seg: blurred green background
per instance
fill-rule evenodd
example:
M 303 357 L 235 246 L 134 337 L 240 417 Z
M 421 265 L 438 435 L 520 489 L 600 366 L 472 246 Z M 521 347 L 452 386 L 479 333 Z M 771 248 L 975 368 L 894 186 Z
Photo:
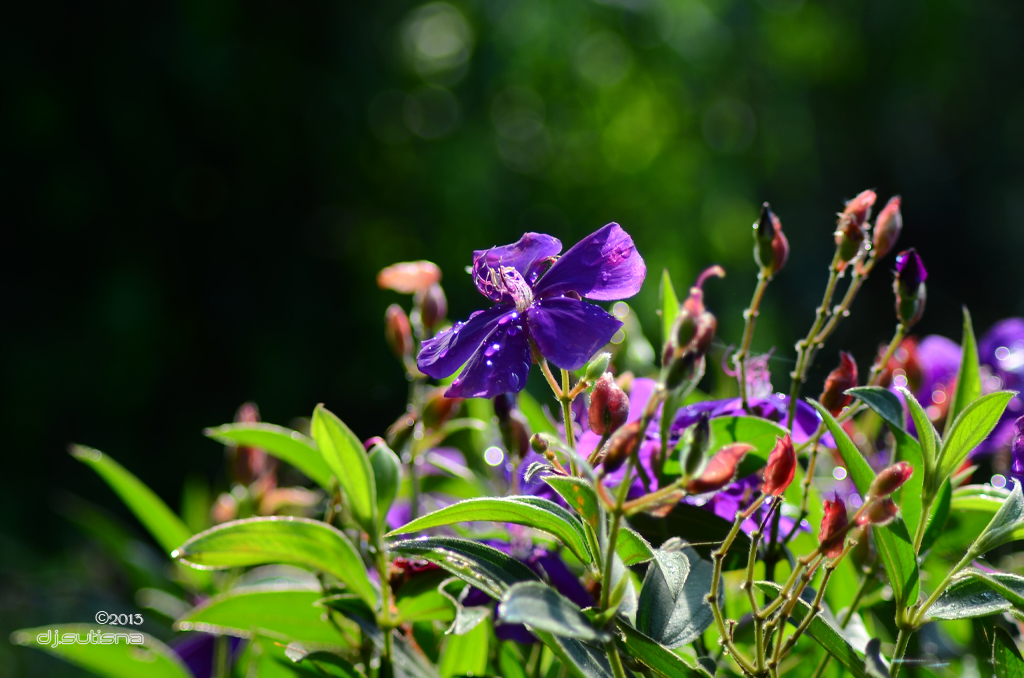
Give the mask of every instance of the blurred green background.
M 131 589 L 117 572 L 104 570 L 90 543 L 57 511 L 71 493 L 127 516 L 103 482 L 65 453 L 72 440 L 109 452 L 177 507 L 185 476 L 197 475 L 221 490 L 225 482 L 223 448 L 200 437 L 202 427 L 229 421 L 241 401 L 258 401 L 265 420 L 286 424 L 323 401 L 364 437 L 381 433 L 403 406 L 406 383 L 382 341 L 382 310 L 401 297 L 375 288 L 375 271 L 397 260 L 428 258 L 442 266 L 453 319 L 484 305 L 464 271 L 473 250 L 513 241 L 527 229 L 555 234 L 567 245 L 612 220 L 633 234 L 650 275 L 635 303 L 650 335 L 656 336 L 657 274 L 666 266 L 682 288 L 708 263 L 724 264 L 730 277 L 708 284 L 708 304 L 719 316 L 722 341 L 736 343 L 755 276 L 749 228 L 763 199 L 780 215 L 793 250 L 789 265 L 769 290 L 754 349 L 776 347 L 775 386 L 787 388 L 795 338 L 807 331 L 826 276 L 835 211 L 864 187 L 903 196 L 905 228 L 900 246 L 917 246 L 929 267 L 929 308 L 917 331 L 959 336 L 959 306 L 970 304 L 979 333 L 1001 317 L 1024 313 L 1021 259 L 1024 252 L 1024 4 L 1010 0 L 616 0 L 471 0 L 444 2 L 188 2 L 174 3 L 8 3 L 0 11 L 0 76 L 2 80 L 0 269 L 3 487 L 0 499 L 0 630 L 58 621 L 83 621 Z M 863 371 L 894 325 L 889 270 L 878 270 L 814 369 L 808 391 L 814 394 L 840 347 L 854 350 Z M 0 667 L 14 664 L 15 650 L 0 642 Z

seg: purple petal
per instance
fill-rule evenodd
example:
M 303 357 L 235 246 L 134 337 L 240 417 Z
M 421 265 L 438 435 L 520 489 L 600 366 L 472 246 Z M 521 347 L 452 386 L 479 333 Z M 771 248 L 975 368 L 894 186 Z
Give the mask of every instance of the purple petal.
M 499 305 L 490 309 L 474 313 L 465 323 L 459 322 L 452 327 L 425 341 L 417 358 L 417 365 L 421 372 L 437 379 L 448 377 L 466 363 L 484 340 L 495 328 L 501 318 L 515 311 L 511 307 Z
M 537 300 L 527 311 L 531 336 L 544 356 L 561 369 L 574 370 L 583 367 L 598 350 L 609 342 L 622 323 L 599 307 L 568 297 L 555 297 Z
M 999 322 L 988 331 L 979 343 L 979 357 L 982 363 L 988 365 L 1003 382 L 1002 387 L 1018 390 L 1024 385 L 1024 318 L 1009 318 Z
M 634 296 L 640 289 L 646 275 L 646 267 L 631 238 L 618 224 L 611 223 L 582 240 L 560 257 L 535 286 L 535 297 L 551 296 L 573 292 L 595 300 L 618 300 Z
M 546 260 L 557 255 L 562 249 L 560 241 L 549 235 L 527 232 L 516 243 L 474 252 L 473 267 L 473 279 L 479 291 L 493 301 L 509 301 L 503 291 L 494 285 L 492 273 L 497 274 L 500 267 L 510 267 L 516 270 L 531 287 L 547 266 Z
M 531 354 L 523 316 L 515 312 L 503 314 L 493 325 L 493 329 L 479 345 L 459 375 L 443 395 L 450 398 L 492 398 L 504 392 L 518 393 L 525 387 L 531 363 Z
M 937 335 L 931 335 L 924 338 L 917 347 L 917 357 L 921 370 L 922 376 L 921 383 L 915 396 L 927 407 L 932 401 L 932 394 L 937 388 L 949 386 L 956 378 L 961 360 L 961 348 L 957 343 L 945 337 Z

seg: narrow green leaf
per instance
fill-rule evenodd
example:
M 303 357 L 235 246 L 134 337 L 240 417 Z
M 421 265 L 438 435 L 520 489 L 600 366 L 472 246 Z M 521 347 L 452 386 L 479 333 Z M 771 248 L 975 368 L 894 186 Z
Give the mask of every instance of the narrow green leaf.
M 938 448 L 941 441 L 929 417 L 914 395 L 907 388 L 897 388 L 904 397 L 914 423 L 923 458 L 929 473 L 937 468 Z
M 622 634 L 624 644 L 630 655 L 657 673 L 665 678 L 710 678 L 711 675 L 702 668 L 691 664 L 683 657 L 671 651 L 646 635 L 630 626 L 625 620 L 617 619 L 616 623 L 619 630 Z
M 319 404 L 314 412 L 311 427 L 312 435 L 327 464 L 340 483 L 346 494 L 354 517 L 367 532 L 373 534 L 377 533 L 376 516 L 376 494 L 373 473 L 369 460 L 362 443 L 348 427 L 335 415 Z
M 304 668 L 309 667 L 316 676 L 330 676 L 338 678 L 364 678 L 363 674 L 353 665 L 337 654 L 325 651 L 313 651 L 307 648 L 302 643 L 294 641 L 285 646 L 285 656 L 293 662 L 300 665 Z
M 16 630 L 10 637 L 11 642 L 18 645 L 37 648 L 104 678 L 136 678 L 141 675 L 150 678 L 191 678 L 192 674 L 173 651 L 156 638 L 133 629 L 81 624 L 56 624 L 51 626 Z M 91 634 L 131 634 L 130 640 L 141 640 L 141 644 L 127 644 L 125 637 L 116 639 L 116 644 L 101 645 L 96 643 L 63 642 L 65 634 L 74 634 L 76 638 L 85 641 Z M 62 642 L 55 643 L 58 635 Z
M 923 503 L 925 487 L 925 480 L 928 474 L 920 444 L 908 433 L 900 429 L 890 427 L 896 443 L 897 460 L 909 462 L 915 471 L 898 492 L 898 496 L 893 498 L 900 504 L 902 516 L 910 533 L 915 534 L 920 521 L 928 519 L 923 514 Z
M 93 469 L 111 488 L 146 528 L 165 552 L 169 553 L 193 535 L 178 516 L 149 488 L 139 479 L 115 461 L 110 456 L 91 448 L 76 445 L 71 448 L 72 456 Z
M 525 624 L 531 628 L 562 637 L 602 642 L 608 639 L 608 634 L 594 627 L 576 604 L 564 597 L 549 585 L 539 582 L 523 582 L 514 585 L 503 595 L 498 608 L 498 616 L 503 623 L 516 624 Z
M 549 633 L 539 630 L 534 633 L 572 673 L 579 678 L 615 678 L 604 652 L 599 650 L 577 639 L 559 637 Z
M 920 577 L 912 540 L 902 519 L 898 517 L 890 525 L 881 528 L 873 527 L 872 532 L 876 540 L 898 604 L 905 607 L 916 602 L 919 594 Z M 875 475 L 873 471 L 857 447 L 830 413 L 818 401 L 808 400 L 818 412 L 834 439 L 852 480 L 861 496 L 866 495 Z
M 971 568 L 964 571 L 960 576 L 973 578 L 983 583 L 1017 608 L 1024 611 L 1024 577 L 1014 574 L 998 572 L 988 572 L 977 569 Z
M 906 429 L 903 407 L 899 400 L 890 390 L 875 386 L 865 386 L 848 389 L 846 393 L 860 400 L 879 415 L 887 423 L 901 430 Z
M 526 660 L 519 651 L 517 645 L 512 642 L 505 642 L 501 644 L 498 656 L 498 662 L 499 674 L 505 678 L 529 678 L 526 672 Z
M 941 535 L 945 527 L 950 514 L 952 493 L 951 484 L 948 478 L 940 488 L 933 510 L 922 541 L 920 552 L 925 553 L 932 547 Z
M 436 564 L 447 571 L 481 590 L 497 600 L 514 584 L 526 581 L 538 581 L 536 574 L 521 562 L 494 548 L 471 540 L 449 537 L 426 537 L 390 543 L 389 551 L 395 554 L 417 557 Z
M 650 561 L 653 557 L 654 550 L 651 546 L 643 537 L 633 530 L 623 525 L 619 530 L 616 547 L 616 551 L 626 567 Z
M 927 611 L 928 617 L 941 620 L 950 620 L 983 617 L 1009 610 L 1013 605 L 995 591 L 985 582 L 974 576 L 962 574 L 957 576 L 943 593 Z
M 296 468 L 325 490 L 331 491 L 331 471 L 312 439 L 298 432 L 284 427 L 263 423 L 234 423 L 204 430 L 204 435 L 224 444 L 262 448 L 272 455 Z
M 661 337 L 663 346 L 667 341 L 671 334 L 673 325 L 679 313 L 680 308 L 680 304 L 672 283 L 667 267 L 663 272 L 660 283 L 659 294 L 662 330 Z
M 853 648 L 840 632 L 823 619 L 820 614 L 813 619 L 808 627 L 807 632 L 816 642 L 846 668 L 850 673 L 858 678 L 871 678 L 865 670 L 865 662 L 864 655 Z M 802 598 L 798 598 L 798 603 L 793 610 L 791 620 L 797 624 L 803 621 L 811 611 L 811 605 Z M 779 594 L 781 587 L 773 582 L 759 581 L 754 584 L 760 589 L 774 598 Z
M 534 528 L 553 535 L 584 563 L 590 563 L 594 560 L 587 547 L 583 527 L 578 518 L 557 504 L 549 500 L 535 497 L 515 497 L 493 498 L 483 497 L 458 502 L 416 519 L 391 532 L 388 536 L 412 533 L 430 528 L 474 521 L 492 521 L 500 523 L 510 523 Z
M 218 569 L 274 563 L 284 563 L 304 566 L 329 573 L 341 581 L 369 605 L 375 606 L 377 601 L 376 589 L 367 577 L 364 565 L 356 549 L 344 533 L 325 523 L 305 518 L 280 516 L 244 519 L 225 523 L 197 535 L 183 544 L 171 556 L 200 569 Z
M 452 581 L 444 571 L 434 571 L 420 574 L 411 578 L 401 586 L 396 596 L 395 605 L 398 611 L 397 623 L 409 623 L 421 621 L 442 621 L 448 623 L 454 620 L 456 611 L 455 603 L 439 589 L 444 581 Z
M 382 443 L 374 447 L 369 457 L 375 483 L 375 489 L 378 519 L 383 527 L 388 512 L 396 497 L 401 484 L 402 466 L 398 456 L 387 445 Z
M 1019 482 L 1015 481 L 1011 492 L 1002 503 L 971 548 L 971 552 L 976 555 L 981 555 L 1003 544 L 1024 538 L 1024 493 Z
M 1000 627 L 995 627 L 993 637 L 993 645 L 992 660 L 996 678 L 1024 678 L 1024 660 L 1015 642 L 1006 630 Z
M 939 477 L 944 478 L 955 472 L 966 456 L 980 444 L 988 436 L 998 423 L 1009 402 L 1016 394 L 1012 391 L 999 391 L 981 397 L 967 405 L 952 424 L 939 454 Z
M 712 610 L 706 599 L 712 587 L 713 569 L 711 563 L 700 558 L 691 547 L 678 551 L 656 550 L 641 590 L 636 618 L 636 625 L 639 631 L 671 649 L 680 647 L 692 641 L 705 631 L 714 621 Z
M 954 421 L 967 407 L 982 395 L 982 386 L 978 350 L 972 323 L 971 315 L 965 305 L 963 309 L 963 331 L 961 361 L 956 380 L 956 388 L 950 401 L 943 438 L 949 439 Z
M 175 629 L 183 631 L 203 631 L 251 639 L 257 633 L 291 640 L 328 644 L 341 647 L 349 646 L 356 638 L 346 638 L 326 618 L 324 609 L 316 603 L 323 597 L 321 591 L 276 587 L 255 587 L 231 591 L 213 597 L 175 622 Z

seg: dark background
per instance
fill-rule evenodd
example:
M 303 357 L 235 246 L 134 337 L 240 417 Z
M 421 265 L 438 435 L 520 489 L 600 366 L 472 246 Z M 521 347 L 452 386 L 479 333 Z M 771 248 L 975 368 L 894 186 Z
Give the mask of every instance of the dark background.
M 0 514 L 0 614 L 15 627 L 63 620 L 54 587 L 80 565 L 81 536 L 52 509 L 55 495 L 70 491 L 126 516 L 109 489 L 65 452 L 72 440 L 109 452 L 177 508 L 185 476 L 198 475 L 219 489 L 225 484 L 222 448 L 201 438 L 202 427 L 227 422 L 245 399 L 258 401 L 266 420 L 286 424 L 323 401 L 365 437 L 380 433 L 402 408 L 406 383 L 381 339 L 383 309 L 402 297 L 375 288 L 375 271 L 397 260 L 428 258 L 440 264 L 454 319 L 484 305 L 463 271 L 475 249 L 513 241 L 525 230 L 550 232 L 569 244 L 613 219 L 633 234 L 650 275 L 635 303 L 650 335 L 656 336 L 657 275 L 666 265 L 681 289 L 708 263 L 724 264 L 730 277 L 708 284 L 708 304 L 719 316 L 723 342 L 737 342 L 755 275 L 749 230 L 761 201 L 770 200 L 793 246 L 790 264 L 770 288 L 754 349 L 776 347 L 775 386 L 787 389 L 795 339 L 807 331 L 826 276 L 835 211 L 864 187 L 904 197 L 902 247 L 917 246 L 929 267 L 929 308 L 917 331 L 959 337 L 959 306 L 969 303 L 979 333 L 1000 318 L 1024 312 L 1021 260 L 1024 250 L 1024 4 L 1010 0 L 782 0 L 458 1 L 449 4 L 189 1 L 178 3 L 7 2 L 0 11 L 0 310 L 0 429 L 3 433 Z M 863 370 L 894 328 L 889 255 L 822 356 L 807 389 L 814 393 L 840 347 L 854 351 Z

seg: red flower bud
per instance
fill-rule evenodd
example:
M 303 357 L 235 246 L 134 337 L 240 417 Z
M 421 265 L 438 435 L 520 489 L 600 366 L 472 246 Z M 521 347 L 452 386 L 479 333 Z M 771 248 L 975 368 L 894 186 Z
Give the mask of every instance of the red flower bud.
M 591 395 L 591 400 L 588 414 L 590 429 L 599 435 L 612 434 L 626 422 L 629 412 L 629 398 L 615 381 L 611 374 L 606 373 L 596 382 Z
M 907 387 L 911 392 L 917 392 L 923 377 L 923 372 L 918 356 L 918 340 L 912 336 L 903 340 L 885 366 L 879 381 L 879 385 L 888 388 L 896 377 L 904 377 L 894 385 Z M 888 344 L 879 344 L 877 361 L 885 357 L 888 348 Z
M 249 485 L 269 470 L 273 470 L 273 464 L 264 449 L 245 446 L 234 447 L 233 455 L 230 447 L 228 448 L 229 456 L 233 456 L 235 479 L 244 485 Z M 235 423 L 255 424 L 260 422 L 259 410 L 255 403 L 246 402 L 238 410 L 235 417 Z
M 400 359 L 411 356 L 413 344 L 410 321 L 404 310 L 396 304 L 392 304 L 386 309 L 385 318 L 385 338 L 393 353 Z
M 423 407 L 421 420 L 428 430 L 436 430 L 449 420 L 463 400 L 462 398 L 448 398 L 443 395 L 445 388 L 441 387 L 431 391 L 426 396 L 426 402 Z
M 611 473 L 619 469 L 634 451 L 639 442 L 640 435 L 640 421 L 635 421 L 620 427 L 611 437 L 608 441 L 602 464 L 605 474 Z
M 856 362 L 848 352 L 840 352 L 840 365 L 829 374 L 825 382 L 824 389 L 819 399 L 821 403 L 833 416 L 837 416 L 852 400 L 852 396 L 844 394 L 846 390 L 856 387 L 858 383 L 858 375 Z
M 887 525 L 893 521 L 899 513 L 899 509 L 893 500 L 889 497 L 873 500 L 857 519 L 858 526 L 871 525 L 880 527 Z
M 871 210 L 877 198 L 876 192 L 870 190 L 865 190 L 846 203 L 845 209 L 841 216 L 851 218 L 857 226 L 863 226 L 864 222 L 870 217 Z
M 446 317 L 447 311 L 447 303 L 445 294 L 441 286 L 435 283 L 425 290 L 417 295 L 417 305 L 420 310 L 420 319 L 424 327 L 429 330 L 435 327 Z
M 776 445 L 769 456 L 764 473 L 764 482 L 761 490 L 766 494 L 772 495 L 777 497 L 783 494 L 794 478 L 796 465 L 796 458 L 791 436 L 789 434 L 777 439 Z
M 868 495 L 872 497 L 885 497 L 890 495 L 905 483 L 912 475 L 914 470 L 910 463 L 905 461 L 901 461 L 881 471 L 872 482 L 869 488 Z
M 433 262 L 425 261 L 396 263 L 385 268 L 378 273 L 377 280 L 378 286 L 383 289 L 388 289 L 405 294 L 411 294 L 425 290 L 441 280 L 441 271 Z
M 874 256 L 879 259 L 885 256 L 892 248 L 897 241 L 902 229 L 902 218 L 900 209 L 901 201 L 900 196 L 895 196 L 890 199 L 877 218 L 873 235 Z
M 690 494 L 699 494 L 716 491 L 731 483 L 735 476 L 738 466 L 747 453 L 755 448 L 747 443 L 732 443 L 719 450 L 709 461 L 699 476 L 688 483 L 687 490 Z
M 833 501 L 824 500 L 824 514 L 821 524 L 818 537 L 820 543 L 824 549 L 824 553 L 827 558 L 835 558 L 843 551 L 844 538 L 838 537 L 848 525 L 847 510 L 843 500 L 836 494 Z
M 386 441 L 382 437 L 378 436 L 374 436 L 364 441 L 364 449 L 368 452 L 372 450 L 378 445 L 382 444 L 386 445 Z
M 847 203 L 844 211 L 840 214 L 835 235 L 835 239 L 842 268 L 859 254 L 866 235 L 864 227 L 876 198 L 876 194 L 869 190 L 863 192 Z
M 781 221 L 771 210 L 769 205 L 766 201 L 763 205 L 758 221 L 754 224 L 755 232 L 755 259 L 769 277 L 780 271 L 788 259 L 789 249 L 788 241 L 782 231 Z

